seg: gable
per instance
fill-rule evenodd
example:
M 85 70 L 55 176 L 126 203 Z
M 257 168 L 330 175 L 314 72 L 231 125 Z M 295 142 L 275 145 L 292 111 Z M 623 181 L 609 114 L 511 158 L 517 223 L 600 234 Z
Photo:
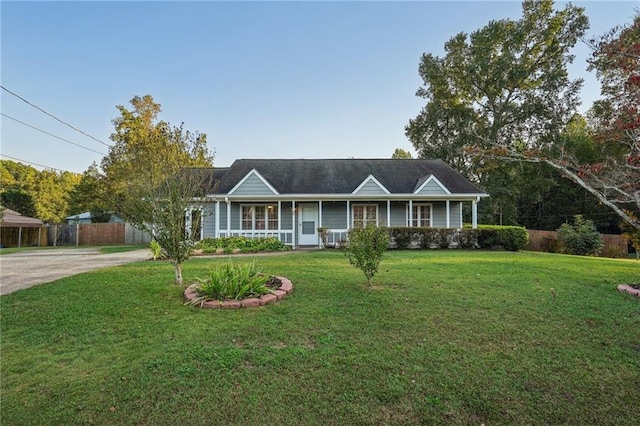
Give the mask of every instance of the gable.
M 242 180 L 229 191 L 229 194 L 238 195 L 273 195 L 278 193 L 272 185 L 267 181 L 253 168 Z
M 425 195 L 446 195 L 451 193 L 435 176 L 430 175 L 420 179 L 416 185 L 416 189 L 414 190 L 414 194 Z
M 391 194 L 420 194 L 420 190 L 427 195 L 432 194 L 437 195 L 474 194 L 485 196 L 484 192 L 440 160 L 406 159 L 241 159 L 236 161 L 228 168 L 217 171 L 217 185 L 211 192 L 222 194 L 249 196 L 256 195 L 339 194 L 344 195 L 357 194 L 361 196 L 383 196 Z
M 369 175 L 351 194 L 364 195 L 382 195 L 391 193 L 373 176 Z

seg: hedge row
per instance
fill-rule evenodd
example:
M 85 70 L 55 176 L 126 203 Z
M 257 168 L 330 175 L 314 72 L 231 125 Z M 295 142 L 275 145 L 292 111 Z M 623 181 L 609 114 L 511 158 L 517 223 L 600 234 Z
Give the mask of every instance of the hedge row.
M 513 226 L 504 226 L 482 225 L 475 229 L 467 227 L 460 230 L 452 229 L 395 227 L 389 228 L 390 236 L 395 243 L 392 247 L 398 249 L 418 248 L 427 249 L 435 247 L 445 249 L 453 246 L 465 249 L 477 248 L 486 249 L 503 249 L 511 251 L 517 251 L 525 248 L 528 243 L 528 233 L 525 228 Z
M 237 252 L 244 253 L 269 252 L 278 251 L 288 251 L 289 247 L 277 239 L 272 237 L 266 238 L 248 238 L 241 236 L 233 236 L 235 237 L 213 238 L 206 238 L 197 242 L 194 248 L 197 250 L 202 250 L 203 253 L 217 253 L 222 252 L 226 254 Z

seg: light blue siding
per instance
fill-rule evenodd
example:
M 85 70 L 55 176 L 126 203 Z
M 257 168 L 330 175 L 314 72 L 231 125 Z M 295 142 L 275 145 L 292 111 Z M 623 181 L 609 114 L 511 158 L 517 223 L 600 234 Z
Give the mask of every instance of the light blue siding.
M 328 229 L 347 229 L 347 202 L 323 202 L 322 207 L 322 226 Z
M 446 194 L 446 193 L 438 183 L 433 180 L 432 180 L 426 184 L 419 192 L 418 194 L 425 195 L 442 195 Z
M 215 204 L 211 204 L 204 207 L 203 212 L 203 221 L 202 238 L 214 238 L 216 230 L 215 229 Z
M 377 184 L 374 181 L 370 180 L 355 194 L 362 195 L 383 195 L 387 193 Z
M 391 202 L 391 227 L 407 227 L 407 210 L 408 202 Z
M 446 207 L 444 202 L 433 202 L 432 205 L 432 211 L 433 215 L 432 222 L 432 227 L 437 228 L 446 228 Z
M 286 230 L 292 230 L 293 228 L 292 224 L 293 220 L 291 208 L 292 208 L 292 202 L 281 202 L 282 209 L 280 213 L 281 229 Z
M 460 212 L 462 207 L 462 203 L 460 202 L 450 202 L 450 227 L 453 228 L 462 228 L 462 224 L 460 219 L 461 217 Z
M 235 195 L 270 195 L 275 194 L 259 177 L 252 173 L 233 193 Z

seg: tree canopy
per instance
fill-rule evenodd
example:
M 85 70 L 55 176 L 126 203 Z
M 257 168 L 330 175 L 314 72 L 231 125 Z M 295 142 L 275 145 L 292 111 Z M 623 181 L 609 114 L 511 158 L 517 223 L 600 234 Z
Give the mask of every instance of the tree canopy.
M 570 51 L 586 32 L 588 21 L 582 8 L 567 4 L 563 9 L 555 10 L 552 0 L 527 0 L 522 3 L 522 19 L 492 21 L 482 28 L 469 34 L 459 33 L 445 43 L 445 56 L 439 57 L 427 53 L 422 56 L 418 72 L 425 83 L 416 93 L 428 102 L 415 119 L 406 126 L 406 134 L 421 157 L 442 158 L 493 195 L 488 204 L 513 205 L 517 184 L 505 189 L 505 183 L 514 182 L 523 169 L 515 170 L 503 160 L 543 164 L 555 170 L 557 175 L 570 179 L 629 223 L 640 226 L 623 208 L 633 202 L 640 209 L 640 156 L 638 152 L 638 90 L 640 83 L 638 57 L 640 32 L 637 17 L 633 25 L 615 29 L 606 35 L 593 41 L 594 55 L 590 63 L 603 83 L 603 99 L 594 105 L 588 125 L 576 119 L 581 79 L 569 79 L 567 68 L 574 58 Z M 540 193 L 549 182 L 538 180 Z

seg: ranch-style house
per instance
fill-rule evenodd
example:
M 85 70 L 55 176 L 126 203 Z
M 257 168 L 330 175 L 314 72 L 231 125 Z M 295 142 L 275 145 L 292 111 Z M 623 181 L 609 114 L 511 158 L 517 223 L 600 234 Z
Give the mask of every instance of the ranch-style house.
M 441 160 L 405 159 L 239 159 L 228 168 L 214 168 L 212 183 L 206 194 L 207 203 L 202 212 L 196 209 L 186 216 L 190 227 L 191 218 L 202 217 L 199 238 L 241 236 L 252 238 L 275 237 L 293 248 L 304 246 L 321 246 L 319 228 L 325 230 L 328 244 L 337 244 L 346 240 L 348 229 L 373 223 L 393 227 L 426 227 L 460 229 L 463 225 L 462 216 L 462 203 L 470 203 L 472 207 L 472 227 L 477 227 L 477 204 L 486 194 Z

